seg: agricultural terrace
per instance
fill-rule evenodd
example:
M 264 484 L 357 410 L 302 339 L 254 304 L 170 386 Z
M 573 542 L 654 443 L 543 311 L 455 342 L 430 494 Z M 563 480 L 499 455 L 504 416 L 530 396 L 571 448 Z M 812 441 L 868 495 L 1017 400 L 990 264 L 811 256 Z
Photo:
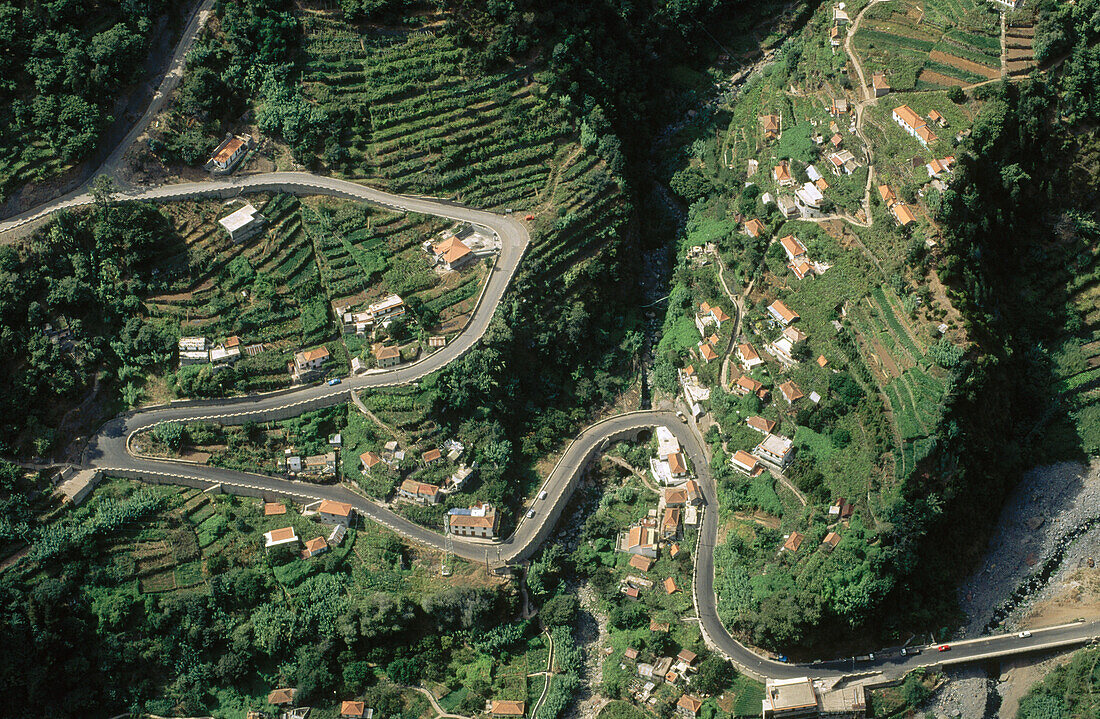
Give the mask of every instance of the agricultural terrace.
M 1001 77 L 1000 16 L 994 5 L 984 0 L 899 0 L 874 4 L 864 15 L 852 42 L 852 49 L 861 58 L 865 74 L 883 72 L 894 91 L 942 89 L 953 86 L 966 86 Z
M 265 230 L 235 245 L 216 222 L 228 212 L 222 203 L 206 201 L 175 203 L 166 207 L 182 243 L 174 255 L 163 258 L 154 272 L 157 279 L 144 303 L 147 322 L 165 327 L 178 336 L 202 335 L 216 342 L 236 334 L 244 346 L 263 344 L 261 353 L 244 357 L 235 365 L 236 389 L 246 391 L 275 389 L 290 384 L 286 366 L 293 351 L 327 342 L 333 359 L 328 369 L 334 372 L 347 371 L 348 355 L 371 358 L 365 341 L 351 334 L 341 344 L 330 308 L 334 305 L 356 308 L 395 292 L 407 301 L 412 317 L 426 333 L 455 333 L 464 327 L 489 269 L 482 260 L 458 272 L 439 274 L 420 245 L 447 225 L 439 219 L 391 212 L 345 200 L 274 195 L 251 199 L 268 221 Z M 426 349 L 405 322 L 391 332 L 407 359 Z
M 416 612 L 492 586 L 494 598 L 500 581 L 487 577 L 483 566 L 452 557 L 450 577 L 440 577 L 440 553 L 404 544 L 395 534 L 374 524 L 367 533 L 351 527 L 340 544 L 315 558 L 301 559 L 299 546 L 286 551 L 264 550 L 264 532 L 291 526 L 301 541 L 329 535 L 333 528 L 285 501 L 285 512 L 267 517 L 262 499 L 206 493 L 190 488 L 148 486 L 109 478 L 100 484 L 93 496 L 49 532 L 49 541 L 38 541 L 28 558 L 8 571 L 23 572 L 27 588 L 51 580 L 59 557 L 90 553 L 104 569 L 85 574 L 90 609 L 103 621 L 125 628 L 127 612 L 144 605 L 146 612 L 162 613 L 212 600 L 225 609 L 226 633 L 247 619 L 254 634 L 261 680 L 216 690 L 215 714 L 243 718 L 247 709 L 263 706 L 272 682 L 296 669 L 279 650 L 286 633 L 329 636 L 352 642 L 358 634 L 334 631 L 340 617 L 357 616 L 361 606 L 392 606 L 394 626 L 381 631 L 399 632 L 412 623 Z M 548 649 L 545 637 L 525 621 L 500 626 L 455 643 L 438 663 L 423 668 L 423 681 L 453 711 L 477 712 L 487 697 L 529 700 L 527 675 L 547 669 Z M 423 698 L 410 690 L 394 706 L 418 716 L 429 710 Z M 322 716 L 336 716 L 339 710 L 321 705 Z M 535 697 L 543 684 L 533 679 Z M 242 620 L 237 613 L 241 606 L 249 612 Z M 390 664 L 389 678 L 399 675 Z M 146 634 L 133 642 L 151 641 Z M 168 648 L 168 661 L 176 661 Z
M 563 159 L 558 150 L 569 144 L 572 131 L 563 114 L 538 99 L 539 89 L 522 69 L 506 74 L 467 74 L 466 52 L 450 38 L 427 32 L 384 34 L 356 28 L 329 14 L 304 15 L 305 92 L 350 122 L 339 142 L 347 155 L 333 167 L 350 177 L 380 178 L 391 191 L 453 197 L 467 203 L 490 208 L 531 208 L 542 202 Z

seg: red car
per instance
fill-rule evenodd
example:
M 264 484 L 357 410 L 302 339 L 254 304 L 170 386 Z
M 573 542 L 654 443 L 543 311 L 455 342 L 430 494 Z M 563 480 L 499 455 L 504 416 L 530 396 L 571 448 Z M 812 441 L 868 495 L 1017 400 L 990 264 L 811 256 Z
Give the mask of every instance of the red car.
M 945 645 L 940 645 L 937 650 L 938 652 L 942 652 L 949 651 L 951 647 L 947 644 L 943 644 Z

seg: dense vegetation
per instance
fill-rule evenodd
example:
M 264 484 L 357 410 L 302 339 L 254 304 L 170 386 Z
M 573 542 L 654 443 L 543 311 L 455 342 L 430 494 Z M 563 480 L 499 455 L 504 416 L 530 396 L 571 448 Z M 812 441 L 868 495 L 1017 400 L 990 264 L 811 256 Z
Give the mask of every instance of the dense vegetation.
M 103 130 L 112 120 L 112 105 L 123 87 L 139 78 L 157 18 L 182 3 L 165 0 L 146 0 L 142 2 L 29 2 L 6 0 L 0 4 L 0 39 L 6 50 L 0 57 L 0 105 L 7 109 L 0 120 L 0 202 L 18 185 L 46 179 L 73 163 L 86 159 L 97 145 Z
M 1090 719 L 1098 715 L 1096 693 L 1100 687 L 1100 675 L 1097 670 L 1098 652 L 1094 649 L 1086 649 L 1074 653 L 1068 663 L 1057 667 L 1040 681 L 1033 685 L 1021 700 L 1016 715 L 1018 719 L 1052 719 L 1066 717 L 1077 719 Z

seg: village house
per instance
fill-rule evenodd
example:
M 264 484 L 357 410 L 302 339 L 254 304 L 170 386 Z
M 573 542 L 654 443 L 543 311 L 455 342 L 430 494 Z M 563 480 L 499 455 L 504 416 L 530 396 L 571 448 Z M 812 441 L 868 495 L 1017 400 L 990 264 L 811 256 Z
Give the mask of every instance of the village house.
M 731 458 L 730 461 L 732 467 L 750 476 L 754 476 L 759 474 L 760 467 L 758 459 L 751 454 L 742 450 L 737 450 Z
M 831 552 L 840 543 L 840 535 L 834 531 L 828 532 L 823 541 L 821 546 L 824 551 Z
M 474 472 L 473 468 L 461 464 L 449 478 L 447 488 L 449 492 L 460 491 L 465 482 Z
M 799 387 L 792 381 L 788 381 L 779 385 L 780 391 L 784 399 L 788 404 L 792 404 L 796 401 L 804 396 Z
M 781 300 L 776 300 L 766 308 L 767 310 L 774 319 L 785 326 L 799 319 L 799 315 L 791 310 Z
M 299 540 L 293 527 L 287 527 L 279 529 L 271 530 L 264 533 L 265 543 L 265 548 L 269 548 L 289 544 L 297 544 Z
M 780 244 L 785 252 L 790 263 L 805 258 L 807 254 L 807 249 L 799 240 L 792 235 L 788 235 L 780 239 Z
M 244 158 L 252 144 L 252 137 L 242 138 L 228 134 L 216 148 L 204 167 L 209 172 L 213 174 L 225 174 L 231 172 L 236 165 Z
M 330 533 L 327 541 L 330 546 L 338 546 L 342 541 L 347 531 L 347 526 L 343 524 L 336 524 Z
M 325 477 L 334 476 L 336 472 L 336 456 L 335 452 L 329 452 L 324 454 L 308 456 L 304 458 L 301 473 L 305 475 L 317 477 Z
M 353 506 L 347 503 L 330 500 L 324 500 L 319 503 L 317 510 L 320 520 L 328 524 L 346 526 L 354 520 Z
M 786 539 L 782 546 L 781 551 L 797 552 L 801 545 L 804 539 L 803 535 L 797 532 L 792 532 Z
M 756 218 L 753 218 L 746 222 L 744 226 L 744 232 L 753 238 L 759 237 L 766 229 L 762 221 Z
M 746 419 L 746 424 L 752 429 L 765 435 L 771 433 L 777 423 L 760 416 L 753 416 Z
M 795 190 L 795 197 L 799 204 L 799 208 L 803 217 L 818 217 L 823 215 L 820 211 L 821 207 L 824 202 L 824 196 L 817 186 L 812 182 L 806 182 L 799 188 Z
M 868 708 L 863 685 L 855 684 L 836 689 L 827 689 L 823 682 L 816 683 L 807 677 L 780 680 L 767 679 L 762 707 L 762 719 L 796 719 L 802 717 L 822 717 L 847 718 L 868 716 Z
M 723 323 L 729 321 L 730 317 L 717 305 L 713 306 L 706 302 L 700 304 L 700 312 L 697 318 L 697 328 L 701 322 L 703 328 L 713 322 L 720 329 Z M 700 334 L 705 337 L 707 333 L 704 329 L 700 329 Z
M 842 35 L 840 29 L 834 25 L 829 28 L 829 38 L 831 47 L 836 48 L 840 47 L 842 40 L 841 41 Z
M 835 151 L 840 149 L 843 143 L 843 136 L 838 133 L 834 133 L 830 138 L 829 143 Z M 837 169 L 833 168 L 834 173 L 836 174 L 836 170 Z
M 438 503 L 440 495 L 440 489 L 438 486 L 426 483 L 422 483 L 411 479 L 406 479 L 398 486 L 398 495 L 403 498 L 422 504 L 433 504 Z
M 899 227 L 905 227 L 915 222 L 916 218 L 907 204 L 899 202 L 889 209 Z
M 830 519 L 834 519 L 844 520 L 848 519 L 854 514 L 854 505 L 850 504 L 843 498 L 838 498 L 830 507 L 828 511 Z
M 442 460 L 443 456 L 442 452 L 437 448 L 433 448 L 422 453 L 421 458 L 425 466 L 429 466 L 437 462 Z
M 849 22 L 849 17 L 845 9 L 845 3 L 840 3 L 834 7 L 833 13 L 834 25 L 839 27 L 846 26 Z
M 365 702 L 361 701 L 342 701 L 341 706 L 340 716 L 356 719 L 371 719 L 374 709 L 365 707 Z
M 796 327 L 792 326 L 788 326 L 783 331 L 780 337 L 774 342 L 765 346 L 765 349 L 779 360 L 784 366 L 790 366 L 800 363 L 794 358 L 793 353 L 794 346 L 801 342 L 805 342 L 808 336 Z
M 807 260 L 801 260 L 798 262 L 788 266 L 800 281 L 804 279 L 808 276 L 810 277 L 814 276 L 814 267 Z
M 781 133 L 781 117 L 774 115 L 764 115 L 759 117 L 760 125 L 766 140 L 773 140 L 778 139 Z
M 643 572 L 648 572 L 652 567 L 654 563 L 654 559 L 637 554 L 631 556 L 628 565 L 633 568 Z
M 671 595 L 679 591 L 679 588 L 674 578 L 668 576 L 663 582 L 663 586 L 666 592 L 666 594 Z
M 295 353 L 292 365 L 292 373 L 297 381 L 303 382 L 308 381 L 319 371 L 330 356 L 327 347 L 323 346 L 318 348 Z
M 760 382 L 746 375 L 741 375 L 736 381 L 732 388 L 732 393 L 742 396 L 751 393 L 756 395 L 763 401 L 767 401 L 768 392 Z
M 247 204 L 232 213 L 219 219 L 219 223 L 227 233 L 232 242 L 238 244 L 245 241 L 253 236 L 262 229 L 266 222 L 266 218 L 261 214 L 251 204 Z
M 494 507 L 484 503 L 479 503 L 467 508 L 453 508 L 448 511 L 447 522 L 448 531 L 454 535 L 466 537 L 495 538 L 496 534 L 498 515 Z
M 301 556 L 305 560 L 328 551 L 329 546 L 324 537 L 318 536 L 319 537 L 306 541 Z
M 671 487 L 665 489 L 662 496 L 663 504 L 667 507 L 682 507 L 686 505 L 688 501 L 688 495 L 686 487 Z
M 754 455 L 781 467 L 785 467 L 793 458 L 794 449 L 792 440 L 781 435 L 768 434 L 753 450 Z
M 690 719 L 694 719 L 700 715 L 703 702 L 699 699 L 687 694 L 683 694 L 677 702 L 676 709 L 677 713 Z
M 928 117 L 930 121 L 942 128 L 948 127 L 948 121 L 943 115 L 934 109 L 929 112 Z
M 430 348 L 435 349 L 441 348 L 445 347 L 447 340 L 446 336 L 440 335 L 435 335 L 428 338 L 428 344 Z
M 650 526 L 643 526 L 639 524 L 631 527 L 620 535 L 619 548 L 622 551 L 655 559 L 657 555 L 657 533 L 655 528 Z
M 840 98 L 842 99 L 833 99 L 831 107 L 830 114 L 837 117 L 848 114 L 850 110 L 849 100 Z
M 379 455 L 372 451 L 367 451 L 359 455 L 360 463 L 360 470 L 365 473 L 370 473 L 373 468 L 382 462 L 382 459 Z
M 745 370 L 749 371 L 755 367 L 765 363 L 752 346 L 748 343 L 744 343 L 737 346 L 736 350 L 738 358 Z
M 757 173 L 759 166 L 759 162 L 755 159 L 749 159 L 746 164 L 746 179 L 750 179 Z
M 270 692 L 267 697 L 267 703 L 276 706 L 288 705 L 292 704 L 297 693 L 297 689 L 293 688 L 279 688 Z
M 406 306 L 403 300 L 399 295 L 391 294 L 374 303 L 370 304 L 367 309 L 368 314 L 374 322 L 378 323 L 383 321 L 404 315 L 406 312 Z
M 709 343 L 701 342 L 699 345 L 699 352 L 701 357 L 705 363 L 709 364 L 709 362 L 718 358 L 718 355 Z
M 839 176 L 852 175 L 860 166 L 851 151 L 847 150 L 830 153 L 826 158 L 833 174 Z
M 447 271 L 457 270 L 475 260 L 476 256 L 470 248 L 461 240 L 454 235 L 436 244 L 429 244 L 429 248 L 436 264 L 442 265 Z
M 789 168 L 789 163 L 786 161 L 781 161 L 779 164 L 773 167 L 772 177 L 779 187 L 792 186 L 795 182 Z
M 241 349 L 239 337 L 232 336 L 226 339 L 225 343 L 214 346 L 209 351 L 209 361 L 216 366 L 227 365 L 235 363 L 241 357 Z
M 816 360 L 818 365 L 823 368 L 828 365 L 828 360 L 823 356 L 825 355 L 820 355 Z
M 372 351 L 375 357 L 375 363 L 378 368 L 387 368 L 395 366 L 401 363 L 402 359 L 400 349 L 392 346 L 375 346 Z
M 881 97 L 887 94 L 891 91 L 891 87 L 887 81 L 883 73 L 874 73 L 872 77 L 872 87 L 876 98 Z
M 631 586 L 621 586 L 620 589 L 621 593 L 631 599 L 636 600 L 640 597 L 640 592 L 638 588 Z
M 797 199 L 791 195 L 780 195 L 776 201 L 777 207 L 779 211 L 784 217 L 789 218 L 800 215 L 800 211 Z
M 679 534 L 682 514 L 681 508 L 675 507 L 666 507 L 662 519 L 660 528 L 662 539 L 667 540 L 675 538 Z
M 181 337 L 177 345 L 178 349 L 179 363 L 181 367 L 199 364 L 204 364 L 209 362 L 209 352 L 207 348 L 207 341 L 205 337 Z
M 892 118 L 900 127 L 926 147 L 938 139 L 928 126 L 927 122 L 907 105 L 903 105 L 893 109 Z
M 277 516 L 286 514 L 287 508 L 282 502 L 264 502 L 264 516 Z
M 929 177 L 933 179 L 940 179 L 943 175 L 952 173 L 951 167 L 955 162 L 954 156 L 948 156 L 941 159 L 934 159 L 925 166 Z
M 513 717 L 523 717 L 525 714 L 525 701 L 501 700 L 492 700 L 489 704 L 488 710 L 490 714 L 494 716 Z

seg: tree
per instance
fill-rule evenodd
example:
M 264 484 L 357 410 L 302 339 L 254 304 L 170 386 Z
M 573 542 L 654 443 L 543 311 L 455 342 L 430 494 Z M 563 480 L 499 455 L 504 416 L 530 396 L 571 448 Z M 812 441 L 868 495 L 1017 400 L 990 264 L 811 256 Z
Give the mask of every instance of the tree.
M 541 616 L 544 623 L 549 626 L 559 625 L 564 626 L 572 625 L 579 607 L 577 598 L 571 594 L 564 594 L 553 597 L 543 605 Z
M 415 686 L 419 684 L 422 668 L 422 663 L 416 657 L 401 657 L 390 662 L 386 669 L 386 671 L 392 681 L 397 684 L 407 686 Z
M 692 681 L 693 688 L 704 695 L 716 695 L 720 693 L 733 683 L 737 676 L 737 672 L 728 661 L 716 654 L 708 654 L 700 663 L 696 674 Z
M 960 86 L 952 86 L 948 91 L 947 96 L 949 100 L 956 104 L 963 104 L 966 100 L 966 93 Z

